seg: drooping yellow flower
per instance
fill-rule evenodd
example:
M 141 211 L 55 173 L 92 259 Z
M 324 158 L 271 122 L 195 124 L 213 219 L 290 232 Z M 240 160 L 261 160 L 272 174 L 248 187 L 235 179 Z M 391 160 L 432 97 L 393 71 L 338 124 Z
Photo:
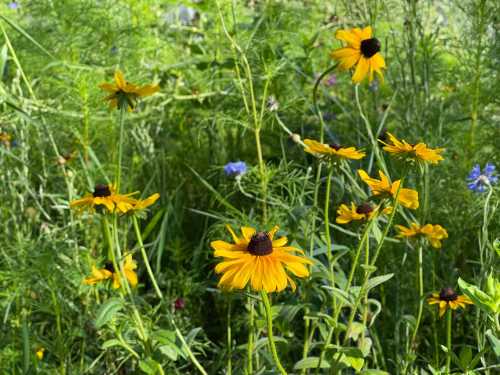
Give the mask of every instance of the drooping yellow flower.
M 366 202 L 358 206 L 357 207 L 355 203 L 351 202 L 351 206 L 349 208 L 347 205 L 343 204 L 338 208 L 337 213 L 336 223 L 341 224 L 347 224 L 353 221 L 369 220 L 375 215 L 379 214 L 381 212 L 383 214 L 389 214 L 393 211 L 391 206 L 384 208 L 380 211 L 381 207 L 380 205 L 375 207 L 373 207 L 370 203 Z
M 369 186 L 372 193 L 374 195 L 388 196 L 395 197 L 400 186 L 401 180 L 390 183 L 389 179 L 383 172 L 379 170 L 380 180 L 369 177 L 365 171 L 360 169 L 358 173 L 363 181 Z M 398 202 L 405 207 L 412 209 L 416 209 L 419 207 L 418 192 L 412 189 L 401 188 L 398 197 Z
M 309 139 L 305 139 L 304 143 L 306 146 L 305 151 L 318 157 L 325 157 L 345 159 L 351 159 L 358 160 L 363 158 L 366 154 L 363 152 L 358 150 L 354 147 L 349 147 L 345 148 L 335 144 L 330 145 L 321 143 L 317 141 Z
M 211 246 L 215 251 L 214 256 L 224 258 L 222 262 L 216 265 L 215 272 L 223 274 L 218 284 L 219 287 L 225 287 L 231 289 L 243 289 L 250 282 L 251 288 L 256 291 L 264 290 L 268 293 L 283 291 L 289 283 L 293 291 L 296 289 L 296 284 L 286 271 L 289 271 L 297 277 L 302 278 L 309 276 L 309 271 L 305 264 L 312 264 L 312 261 L 304 257 L 292 254 L 297 253 L 304 254 L 301 250 L 287 245 L 287 237 L 282 237 L 275 240 L 274 235 L 279 229 L 277 225 L 270 232 L 258 232 L 252 227 L 241 227 L 242 237 L 238 237 L 228 224 L 227 228 L 233 238 L 234 244 L 219 240 L 211 242 Z
M 91 276 L 88 277 L 83 280 L 84 285 L 88 285 L 92 286 L 95 285 L 112 277 L 113 274 L 112 269 L 113 271 L 112 265 L 108 264 L 107 264 L 105 268 L 100 269 L 96 268 L 98 267 L 92 266 L 92 271 Z
M 135 108 L 138 98 L 152 95 L 159 91 L 159 86 L 155 84 L 153 85 L 137 86 L 126 81 L 121 71 L 116 69 L 114 76 L 115 83 L 102 83 L 98 86 L 111 94 L 104 99 L 109 101 L 109 105 L 111 109 L 116 108 L 121 105 L 127 105 L 129 112 Z
M 133 259 L 131 254 L 127 254 L 124 261 L 123 266 L 123 270 L 124 276 L 128 281 L 131 287 L 135 288 L 138 283 L 138 277 L 135 271 L 137 267 L 136 263 Z M 117 290 L 120 286 L 120 277 L 118 272 L 113 272 L 113 288 Z
M 113 288 L 117 290 L 120 286 L 120 277 L 119 273 L 115 271 L 113 264 L 111 262 L 107 262 L 104 268 L 100 269 L 94 266 L 92 268 L 92 274 L 88 277 L 83 280 L 83 284 L 92 286 L 112 278 L 113 282 Z M 124 276 L 132 287 L 136 287 L 138 283 L 138 277 L 135 271 L 137 267 L 136 263 L 133 259 L 131 254 L 127 254 L 123 263 L 123 268 Z
M 467 296 L 463 295 L 458 295 L 451 287 L 447 287 L 442 289 L 439 293 L 432 293 L 432 296 L 428 300 L 428 304 L 439 304 L 439 317 L 441 318 L 445 313 L 448 308 L 455 310 L 459 307 L 465 308 L 467 304 L 474 304 Z
M 133 206 L 133 211 L 138 211 L 143 210 L 148 207 L 152 205 L 160 198 L 160 194 L 156 193 L 143 200 L 137 200 L 135 204 Z
M 391 133 L 388 132 L 386 133 L 389 138 L 389 143 L 379 140 L 379 141 L 385 145 L 383 148 L 386 151 L 392 154 L 402 157 L 407 157 L 411 159 L 419 161 L 428 162 L 435 164 L 444 159 L 440 154 L 445 150 L 442 148 L 438 148 L 434 149 L 428 148 L 425 143 L 419 143 L 415 145 L 410 144 L 404 140 L 399 140 Z
M 410 228 L 405 227 L 401 225 L 395 225 L 396 229 L 400 232 L 397 237 L 407 237 L 405 238 L 414 237 L 420 235 L 425 236 L 430 243 L 434 248 L 441 248 L 442 246 L 441 240 L 448 238 L 448 234 L 446 230 L 440 225 L 436 225 L 428 224 L 421 226 L 416 223 L 411 223 Z
M 112 185 L 97 184 L 94 189 L 94 192 L 86 194 L 83 198 L 74 200 L 70 203 L 70 207 L 82 211 L 87 210 L 94 213 L 96 206 L 103 206 L 111 213 L 116 211 L 119 213 L 125 213 L 132 209 L 138 201 L 130 197 L 136 193 L 136 192 L 124 195 L 116 193 L 116 188 Z
M 38 360 L 42 360 L 44 356 L 45 348 L 41 347 L 36 350 L 35 354 Z
M 385 61 L 380 53 L 381 44 L 378 39 L 372 37 L 372 28 L 369 26 L 362 29 L 358 28 L 354 28 L 349 30 L 338 30 L 335 35 L 336 39 L 346 42 L 348 46 L 334 50 L 331 54 L 332 58 L 339 61 L 339 68 L 342 70 L 348 70 L 356 65 L 352 80 L 353 83 L 360 83 L 368 74 L 369 82 L 373 80 L 374 73 L 375 71 L 383 82 L 382 68 L 386 67 Z

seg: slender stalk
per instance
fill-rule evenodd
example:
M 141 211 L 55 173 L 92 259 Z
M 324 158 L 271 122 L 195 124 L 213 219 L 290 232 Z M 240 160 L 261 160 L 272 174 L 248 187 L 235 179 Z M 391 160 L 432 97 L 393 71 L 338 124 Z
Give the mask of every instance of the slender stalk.
M 160 289 L 150 265 L 145 249 L 142 238 L 136 215 L 132 215 L 132 219 L 137 241 L 139 245 L 140 249 L 147 272 L 157 295 L 160 300 L 163 301 L 163 294 Z M 181 342 L 184 349 L 192 362 L 202 375 L 208 375 L 203 367 L 198 361 L 189 347 L 177 325 L 169 309 L 166 307 L 166 313 L 169 320 L 174 329 L 177 336 Z
M 424 292 L 423 269 L 423 248 L 421 243 L 418 250 L 417 275 L 417 284 L 419 292 L 419 304 L 416 323 L 414 331 L 411 338 L 410 347 L 410 351 L 414 351 L 416 344 L 416 339 L 422 317 L 424 304 Z
M 287 375 L 287 373 L 283 367 L 278 356 L 274 340 L 273 331 L 272 318 L 271 307 L 269 299 L 266 292 L 262 289 L 261 295 L 264 305 L 266 313 L 268 340 L 272 355 L 277 368 L 282 375 Z
M 128 108 L 128 104 L 126 100 L 122 100 L 119 106 L 118 122 L 119 130 L 119 136 L 118 153 L 116 165 L 115 180 L 116 191 L 119 191 L 121 180 L 121 171 L 123 151 L 123 147 L 124 125 L 124 115 Z
M 451 333 L 452 323 L 452 309 L 450 308 L 449 307 L 446 313 L 447 315 L 446 320 L 447 318 L 447 349 L 446 368 L 446 375 L 450 374 L 451 355 L 452 347 Z
M 335 70 L 338 64 L 334 64 L 326 69 L 316 80 L 313 89 L 313 103 L 314 109 L 317 115 L 320 122 L 320 142 L 322 142 L 323 144 L 324 138 L 324 122 L 323 117 L 318 104 L 317 97 L 319 85 L 325 76 L 334 70 Z
M 226 373 L 227 375 L 231 375 L 232 373 L 232 346 L 231 325 L 231 300 L 230 298 L 228 302 L 227 317 L 227 323 L 226 321 L 227 329 L 227 349 L 228 353 L 227 356 Z
M 136 215 L 132 215 L 132 220 L 134 229 L 141 253 L 147 272 L 152 283 L 155 291 L 159 299 L 163 301 L 163 294 L 160 289 L 157 282 L 149 262 L 145 249 L 142 238 Z
M 248 329 L 247 354 L 247 375 L 253 375 L 253 360 L 254 338 L 254 302 L 251 297 L 247 297 L 247 301 L 249 305 L 249 312 L 248 316 L 249 320 Z

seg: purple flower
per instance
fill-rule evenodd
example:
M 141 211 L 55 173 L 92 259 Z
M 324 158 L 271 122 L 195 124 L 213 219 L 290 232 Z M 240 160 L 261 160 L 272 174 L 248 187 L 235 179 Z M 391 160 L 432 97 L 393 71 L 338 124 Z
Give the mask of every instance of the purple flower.
M 496 168 L 493 164 L 487 162 L 482 171 L 479 164 L 474 165 L 467 179 L 468 183 L 467 185 L 470 190 L 481 193 L 486 191 L 487 187 L 497 183 L 498 179 L 495 172 Z
M 327 77 L 325 81 L 325 85 L 328 87 L 334 86 L 337 82 L 337 78 L 335 74 L 332 74 Z
M 247 167 L 245 162 L 239 161 L 237 162 L 231 162 L 227 163 L 224 167 L 224 173 L 229 177 L 235 177 L 239 176 L 243 174 L 247 171 Z
M 13 1 L 14 2 L 10 2 L 8 5 L 9 8 L 14 10 L 19 8 L 19 4 L 18 3 Z

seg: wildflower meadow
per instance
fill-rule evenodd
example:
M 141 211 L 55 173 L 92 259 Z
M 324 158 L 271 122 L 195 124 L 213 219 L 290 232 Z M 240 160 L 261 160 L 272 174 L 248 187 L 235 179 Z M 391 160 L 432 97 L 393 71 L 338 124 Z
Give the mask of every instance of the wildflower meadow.
M 86 0 L 1 0 L 0 11 L 0 374 L 140 374 L 313 375 L 326 374 L 401 375 L 500 374 L 500 158 L 499 1 L 490 0 Z

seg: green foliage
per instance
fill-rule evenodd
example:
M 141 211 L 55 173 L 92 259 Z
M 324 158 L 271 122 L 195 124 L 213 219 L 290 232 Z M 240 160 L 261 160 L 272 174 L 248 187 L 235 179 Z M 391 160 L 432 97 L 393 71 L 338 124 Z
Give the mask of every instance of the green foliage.
M 355 373 L 370 375 L 446 373 L 447 361 L 453 373 L 495 373 L 500 355 L 499 184 L 480 194 L 467 189 L 466 177 L 474 164 L 500 164 L 498 81 L 498 1 L 482 0 L 428 2 L 383 0 L 329 2 L 320 0 L 269 1 L 41 0 L 0 3 L 0 317 L 0 374 L 196 374 L 270 374 L 276 371 L 264 306 L 257 292 L 219 290 L 211 241 L 231 239 L 223 227 L 248 225 L 267 230 L 277 223 L 291 244 L 315 262 L 309 278 L 294 278 L 299 288 L 271 295 L 275 346 L 284 369 L 302 374 Z M 404 186 L 420 191 L 420 208 L 416 211 L 397 208 L 393 216 L 380 216 L 369 226 L 357 221 L 341 226 L 334 219 L 341 203 L 378 202 L 355 173 L 361 167 L 372 176 L 384 166 L 394 181 L 405 175 Z M 319 83 L 316 78 L 332 66 L 331 51 L 344 45 L 334 37 L 337 29 L 371 25 L 387 64 L 385 82 L 363 83 L 354 89 L 350 72 L 335 70 Z M 113 183 L 120 146 L 123 150 L 120 192 L 136 192 L 141 199 L 160 192 L 161 200 L 140 215 L 138 237 L 127 214 L 110 223 L 113 238 L 106 237 L 101 215 L 76 214 L 68 205 L 101 183 Z M 108 109 L 98 84 L 109 81 L 118 67 L 133 84 L 159 83 L 160 93 L 140 100 L 137 110 L 125 115 L 123 143 L 119 144 L 118 114 Z M 386 129 L 413 144 L 422 141 L 430 147 L 445 147 L 444 162 L 421 169 L 411 167 L 383 152 L 375 138 Z M 111 278 L 92 287 L 81 282 L 109 259 L 112 245 L 123 253 L 129 251 L 137 262 L 138 288 L 113 290 Z M 326 165 L 303 151 L 302 139 L 322 137 L 329 144 L 354 145 L 368 153 L 364 160 L 338 164 L 329 180 Z M 443 287 L 459 288 L 474 304 L 453 311 L 450 351 L 446 319 L 438 319 L 437 308 L 425 300 Z M 412 222 L 441 224 L 449 234 L 441 249 L 398 237 L 393 224 L 408 225 Z M 236 160 L 246 161 L 249 171 L 236 178 L 225 176 L 223 165 Z M 36 355 L 44 347 L 43 359 Z

